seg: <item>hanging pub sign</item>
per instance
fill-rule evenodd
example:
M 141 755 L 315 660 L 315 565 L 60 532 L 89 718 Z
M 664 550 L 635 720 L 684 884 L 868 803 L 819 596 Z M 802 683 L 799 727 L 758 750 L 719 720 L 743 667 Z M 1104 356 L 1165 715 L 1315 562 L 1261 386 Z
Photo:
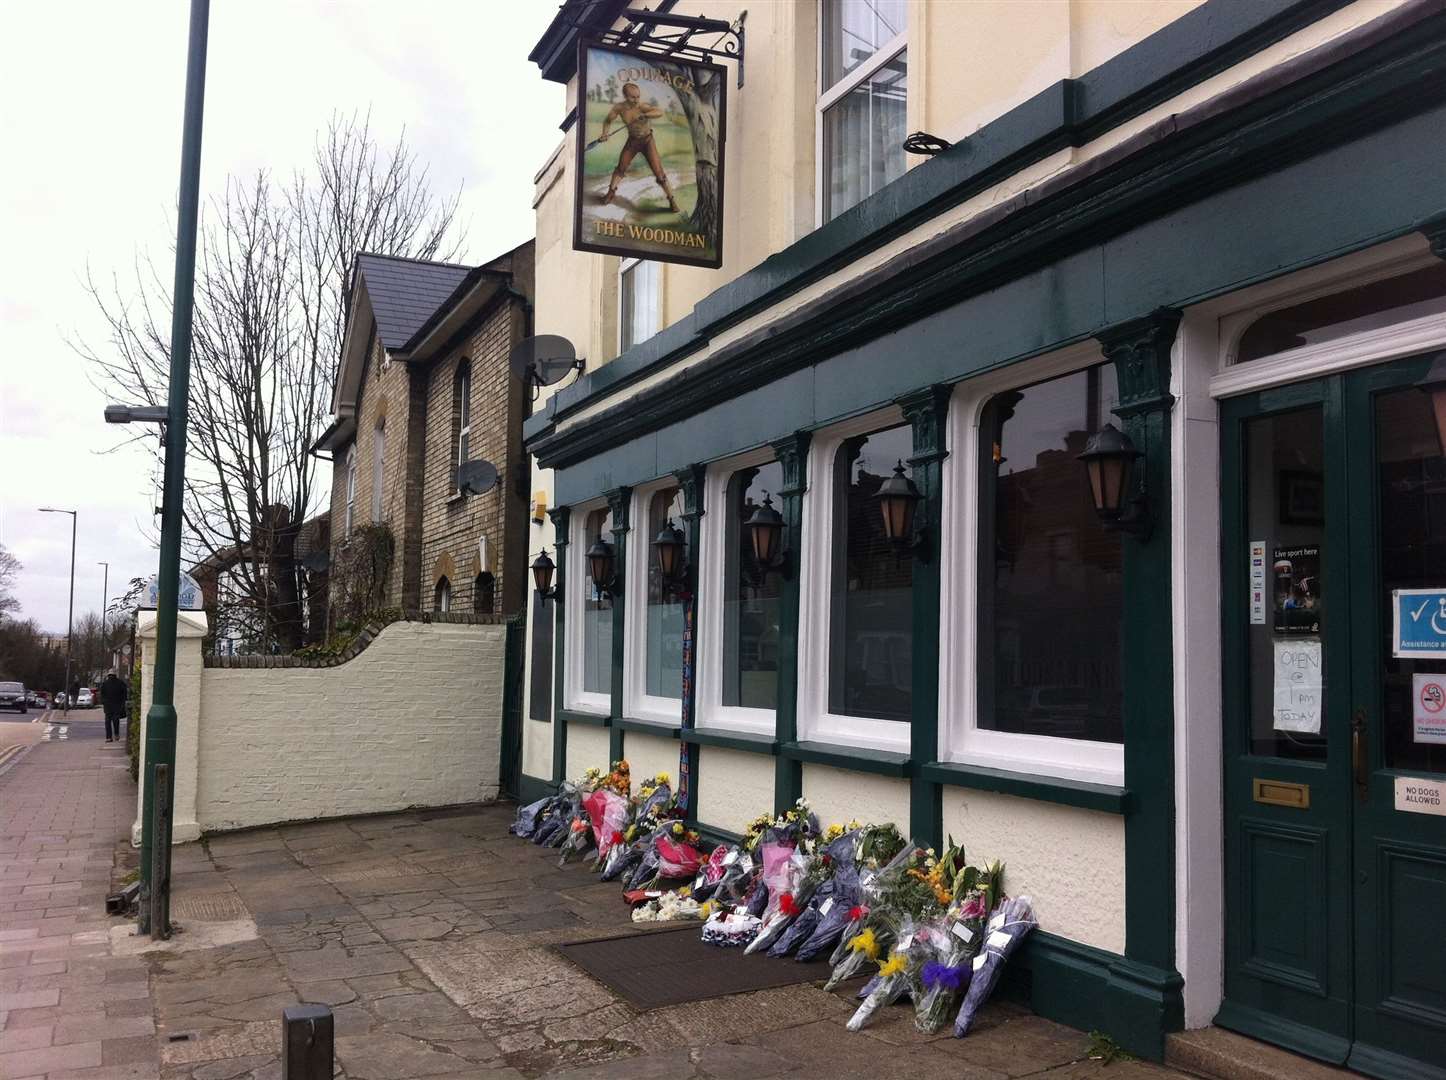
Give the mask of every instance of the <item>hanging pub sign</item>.
M 574 217 L 574 249 L 714 268 L 721 266 L 724 175 L 723 147 L 726 124 L 725 69 L 718 65 L 633 51 L 584 39 L 579 43 L 576 183 Z

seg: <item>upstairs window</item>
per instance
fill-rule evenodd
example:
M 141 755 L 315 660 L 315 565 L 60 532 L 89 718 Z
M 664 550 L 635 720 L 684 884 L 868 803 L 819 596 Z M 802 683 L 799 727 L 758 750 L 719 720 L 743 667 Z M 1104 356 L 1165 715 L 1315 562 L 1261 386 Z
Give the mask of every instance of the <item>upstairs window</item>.
M 820 138 L 820 221 L 829 221 L 899 177 L 906 171 L 903 143 L 907 133 L 907 0 L 823 0 L 821 27 L 821 81 L 817 107 Z
M 345 488 L 346 492 L 345 507 L 344 536 L 348 538 L 351 534 L 354 522 L 356 487 L 356 448 L 354 442 L 347 450 L 345 461 Z
M 371 521 L 379 523 L 382 519 L 384 483 L 384 471 L 386 436 L 385 422 L 384 418 L 378 420 L 373 437 L 373 458 L 371 504 Z
M 453 413 L 454 451 L 452 458 L 452 489 L 457 491 L 457 469 L 470 458 L 471 404 L 470 398 L 471 388 L 470 362 L 464 359 L 459 365 L 454 380 Z
M 660 284 L 659 265 L 654 262 L 628 258 L 620 264 L 619 278 L 620 328 L 619 352 L 623 352 L 658 333 L 660 320 Z

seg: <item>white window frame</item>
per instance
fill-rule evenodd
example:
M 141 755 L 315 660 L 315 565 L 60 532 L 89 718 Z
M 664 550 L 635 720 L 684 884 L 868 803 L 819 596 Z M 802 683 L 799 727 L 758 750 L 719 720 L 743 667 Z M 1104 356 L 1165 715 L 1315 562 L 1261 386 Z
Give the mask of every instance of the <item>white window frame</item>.
M 385 460 L 386 428 L 384 418 L 378 422 L 373 431 L 373 442 L 372 453 L 373 459 L 371 505 L 372 521 L 379 524 L 382 520 L 383 499 L 385 476 Z
M 842 422 L 812 436 L 807 467 L 808 486 L 803 499 L 803 537 L 800 546 L 800 604 L 798 702 L 798 739 L 909 754 L 912 723 L 836 714 L 828 710 L 832 558 L 835 532 L 833 466 L 834 456 L 845 439 L 901 424 L 904 418 L 896 405 Z
M 573 613 L 564 619 L 564 688 L 562 707 L 568 710 L 606 716 L 611 714 L 611 694 L 583 691 L 583 605 L 592 585 L 586 558 L 586 519 L 593 511 L 609 508 L 606 499 L 598 499 L 571 507 L 569 522 L 569 542 L 566 555 L 565 594 L 566 611 Z
M 458 373 L 457 380 L 460 384 L 459 403 L 458 407 L 459 421 L 457 448 L 454 462 L 452 487 L 454 492 L 460 492 L 458 481 L 459 470 L 466 460 L 463 455 L 468 451 L 472 426 L 471 392 L 472 372 L 470 360 L 466 360 L 464 369 Z
M 439 612 L 444 613 L 450 612 L 452 595 L 451 582 L 449 577 L 443 575 L 434 586 L 434 609 Z
M 725 582 L 727 559 L 727 487 L 730 477 L 740 469 L 775 462 L 776 456 L 770 448 L 760 449 L 709 465 L 704 482 L 704 513 L 700 541 L 697 612 L 695 630 L 698 654 L 694 666 L 697 680 L 695 688 L 696 715 L 695 726 L 701 729 L 734 731 L 771 736 L 776 732 L 776 710 L 722 705 L 722 688 Z M 772 492 L 776 506 L 782 501 L 778 492 Z
M 980 628 L 978 624 L 979 498 L 980 423 L 985 404 L 995 395 L 1080 371 L 1107 362 L 1094 341 L 976 377 L 958 385 L 950 400 L 946 438 L 950 451 L 942 470 L 941 561 L 939 728 L 941 760 L 1028 774 L 1119 786 L 1124 783 L 1124 744 L 989 730 L 979 727 L 977 688 Z M 1081 465 L 1080 485 L 1086 483 Z
M 649 694 L 646 690 L 647 585 L 649 564 L 653 551 L 647 516 L 648 505 L 653 495 L 664 488 L 681 486 L 675 477 L 668 476 L 634 488 L 630 513 L 630 526 L 625 583 L 624 696 L 624 713 L 626 717 L 669 726 L 679 726 L 682 713 L 682 699 Z M 684 521 L 674 521 L 675 527 L 686 530 Z
M 617 303 L 618 307 L 618 354 L 655 335 L 661 330 L 662 310 L 662 290 L 663 280 L 662 265 L 654 261 L 633 257 L 622 258 L 618 267 Z M 624 303 L 623 277 L 630 272 L 635 272 L 634 292 L 636 296 L 636 279 L 637 269 L 646 263 L 651 264 L 652 268 L 651 276 L 652 280 L 651 296 L 647 298 L 651 307 L 650 315 L 651 328 L 647 334 L 632 333 L 632 345 L 624 346 L 624 325 L 629 313 Z
M 831 107 L 907 49 L 909 42 L 909 26 L 880 47 L 875 54 L 830 86 L 824 86 L 826 59 L 826 0 L 817 0 L 817 33 L 816 68 L 818 75 L 818 94 L 815 110 L 815 224 L 819 228 L 832 218 L 826 216 L 827 200 L 827 175 L 828 165 L 825 154 L 824 115 Z
M 355 512 L 356 478 L 356 444 L 354 441 L 348 448 L 345 461 L 345 485 L 346 489 L 344 537 L 350 537 L 353 528 Z

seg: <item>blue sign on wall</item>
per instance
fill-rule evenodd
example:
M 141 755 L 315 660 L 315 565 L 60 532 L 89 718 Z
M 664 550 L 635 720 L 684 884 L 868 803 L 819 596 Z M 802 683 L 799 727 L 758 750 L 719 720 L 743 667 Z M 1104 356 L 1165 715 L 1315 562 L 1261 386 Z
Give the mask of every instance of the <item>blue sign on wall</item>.
M 1399 658 L 1425 658 L 1446 659 L 1446 588 L 1392 590 L 1392 656 Z

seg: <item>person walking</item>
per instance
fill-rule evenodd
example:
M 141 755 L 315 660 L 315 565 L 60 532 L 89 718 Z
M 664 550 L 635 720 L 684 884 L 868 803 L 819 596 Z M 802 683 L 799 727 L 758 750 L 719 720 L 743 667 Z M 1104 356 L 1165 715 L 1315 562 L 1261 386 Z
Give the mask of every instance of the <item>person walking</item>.
M 128 687 L 112 669 L 107 675 L 100 688 L 100 699 L 104 710 L 106 742 L 118 741 L 119 737 L 121 719 L 125 716 L 128 696 Z

